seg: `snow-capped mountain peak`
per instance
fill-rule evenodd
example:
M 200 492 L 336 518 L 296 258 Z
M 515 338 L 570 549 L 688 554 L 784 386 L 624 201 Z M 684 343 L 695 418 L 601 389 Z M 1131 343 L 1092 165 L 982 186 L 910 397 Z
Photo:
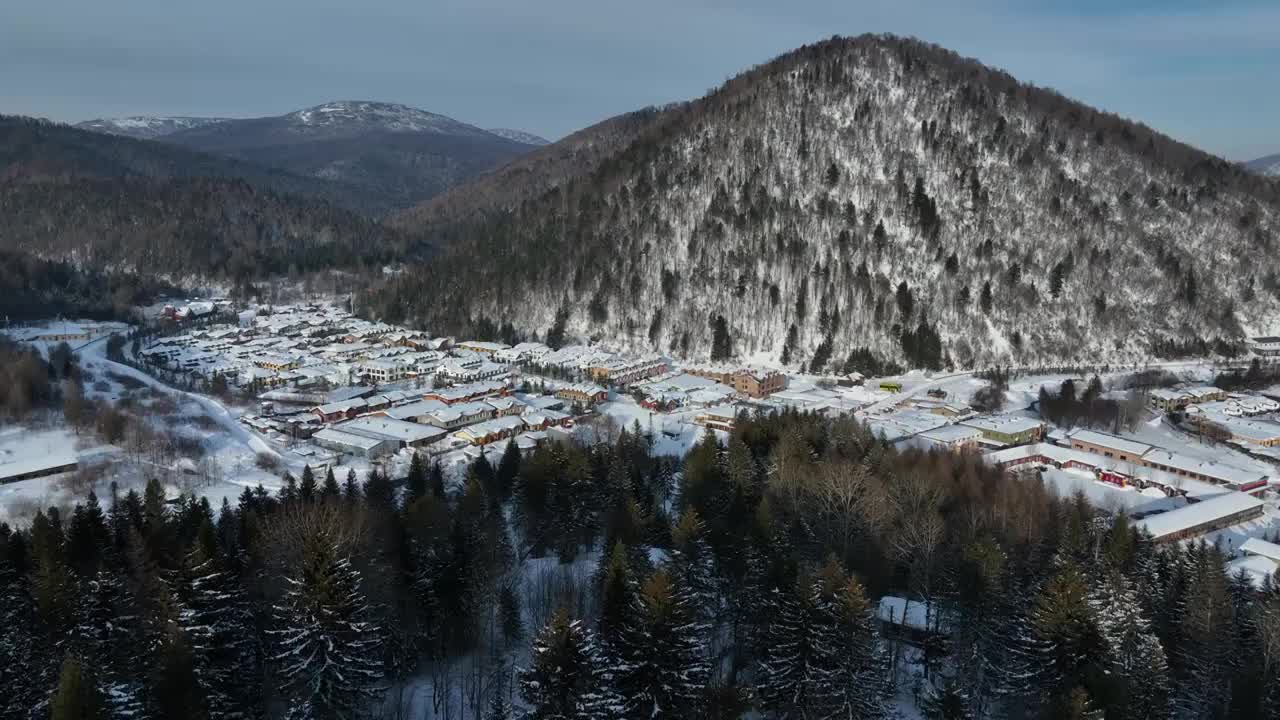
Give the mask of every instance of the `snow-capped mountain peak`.
M 190 129 L 198 128 L 225 122 L 227 118 L 175 116 L 129 116 L 125 117 L 95 119 L 76 124 L 77 128 L 98 132 L 144 139 L 151 139 Z
M 550 144 L 550 141 L 540 136 L 520 130 L 504 128 L 490 128 L 487 132 L 509 140 L 525 144 L 537 146 L 542 146 Z
M 452 118 L 401 104 L 366 101 L 333 101 L 287 114 L 284 118 L 299 128 L 321 130 L 381 130 L 395 132 L 422 132 L 459 135 L 475 135 L 485 131 Z

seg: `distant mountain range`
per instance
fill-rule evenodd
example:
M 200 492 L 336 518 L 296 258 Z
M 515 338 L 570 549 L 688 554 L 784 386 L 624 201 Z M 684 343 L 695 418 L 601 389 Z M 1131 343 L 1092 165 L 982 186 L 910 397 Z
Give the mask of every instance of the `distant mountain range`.
M 175 117 L 133 117 L 91 120 L 77 125 L 82 129 L 161 142 L 341 184 L 352 190 L 344 202 L 345 206 L 378 217 L 428 200 L 453 186 L 502 165 L 548 142 L 540 137 L 514 130 L 485 130 L 442 115 L 399 104 L 364 101 L 336 101 L 277 116 L 246 119 Z
M 305 176 L 159 142 L 96 133 L 34 119 L 0 116 L 0 250 L 69 263 L 79 268 L 181 279 L 254 278 L 292 269 L 304 271 L 400 260 L 416 251 L 401 234 L 368 217 L 343 209 L 341 201 L 356 191 L 341 183 Z M 0 276 L 0 290 L 10 286 Z
M 1253 171 L 1264 175 L 1280 177 L 1280 153 L 1277 153 L 1253 160 L 1245 163 L 1246 167 Z

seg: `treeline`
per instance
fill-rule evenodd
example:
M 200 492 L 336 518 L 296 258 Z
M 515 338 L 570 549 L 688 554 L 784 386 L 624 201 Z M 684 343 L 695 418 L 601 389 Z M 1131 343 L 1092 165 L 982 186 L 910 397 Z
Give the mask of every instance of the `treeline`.
M 1137 389 L 1129 390 L 1126 398 L 1122 400 L 1104 397 L 1104 390 L 1100 377 L 1094 374 L 1083 391 L 1079 392 L 1073 379 L 1068 379 L 1062 382 L 1057 393 L 1050 392 L 1044 385 L 1040 387 L 1037 406 L 1040 417 L 1054 424 L 1067 427 L 1080 426 L 1106 428 L 1114 432 L 1134 429 L 1143 417 L 1145 406 L 1144 395 Z
M 1213 385 L 1226 391 L 1255 390 L 1264 389 L 1280 382 L 1280 365 L 1275 364 L 1263 365 L 1259 358 L 1253 358 L 1248 368 L 1244 370 L 1234 369 L 1222 371 L 1214 377 Z
M 593 447 L 543 445 L 523 457 L 510 445 L 497 465 L 478 459 L 455 488 L 440 467 L 415 459 L 401 487 L 376 471 L 364 482 L 305 472 L 274 495 L 259 487 L 216 509 L 190 496 L 166 503 L 160 484 L 38 514 L 29 529 L 0 528 L 0 713 L 7 717 L 96 718 L 403 717 L 416 696 L 419 718 L 733 718 L 752 711 L 771 718 L 878 718 L 913 700 L 929 718 L 1268 718 L 1278 714 L 1280 592 L 1225 573 L 1223 552 L 1209 546 L 1152 546 L 1121 517 L 1104 517 L 1081 499 L 1057 500 L 1037 481 L 1007 477 L 970 454 L 894 452 L 857 423 L 789 412 L 766 418 L 742 417 L 726 442 L 708 435 L 680 462 L 655 456 L 639 427 Z M 877 597 L 889 593 L 929 609 L 918 648 L 877 622 Z
M 62 261 L 46 259 L 30 255 L 20 250 L 0 249 L 0 315 L 12 322 L 49 319 L 57 316 L 99 319 L 126 319 L 132 307 L 148 301 L 160 292 L 173 290 L 168 284 L 142 275 L 112 273 L 78 267 Z

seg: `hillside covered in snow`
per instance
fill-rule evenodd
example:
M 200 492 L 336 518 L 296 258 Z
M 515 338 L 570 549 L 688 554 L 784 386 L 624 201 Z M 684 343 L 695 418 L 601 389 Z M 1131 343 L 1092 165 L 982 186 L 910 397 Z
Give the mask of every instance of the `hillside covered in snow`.
M 808 45 L 740 75 L 700 100 L 666 109 L 614 152 L 501 215 L 426 228 L 455 243 L 431 266 L 398 276 L 369 306 L 388 317 L 461 332 L 498 319 L 542 335 L 553 329 L 686 356 L 728 355 L 835 369 L 852 353 L 919 366 L 964 366 L 1086 358 L 1124 360 L 1234 350 L 1247 332 L 1270 329 L 1280 305 L 1280 266 L 1260 260 L 1274 256 L 1280 224 L 1280 190 L 1263 178 L 1122 118 L 1099 111 L 927 43 L 884 36 L 861 36 Z

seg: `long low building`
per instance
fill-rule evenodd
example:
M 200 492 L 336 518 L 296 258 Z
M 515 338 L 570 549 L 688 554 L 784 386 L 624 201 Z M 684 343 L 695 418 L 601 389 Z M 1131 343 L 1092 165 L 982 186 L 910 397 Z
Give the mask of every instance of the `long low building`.
M 1079 471 L 1091 474 L 1096 480 L 1121 487 L 1133 487 L 1141 489 L 1153 487 L 1162 490 L 1166 495 L 1193 498 L 1216 496 L 1233 490 L 1232 486 L 1201 481 L 1194 478 L 1176 475 L 1143 465 L 1097 454 L 1046 443 L 1039 443 L 1009 448 L 984 455 L 984 459 L 1000 468 L 1014 470 L 1020 468 L 1037 466 Z
M 1208 461 L 1169 451 L 1152 445 L 1091 430 L 1075 430 L 1067 434 L 1067 441 L 1071 449 L 1134 466 L 1153 469 L 1175 476 L 1224 486 L 1237 491 L 1251 492 L 1264 490 L 1270 480 L 1269 475 L 1263 472 L 1216 461 Z
M 1179 509 L 1146 517 L 1136 523 L 1136 527 L 1149 533 L 1156 543 L 1173 542 L 1198 536 L 1248 521 L 1262 516 L 1264 505 L 1262 501 L 1245 493 L 1231 492 L 1219 496 L 1191 504 Z

